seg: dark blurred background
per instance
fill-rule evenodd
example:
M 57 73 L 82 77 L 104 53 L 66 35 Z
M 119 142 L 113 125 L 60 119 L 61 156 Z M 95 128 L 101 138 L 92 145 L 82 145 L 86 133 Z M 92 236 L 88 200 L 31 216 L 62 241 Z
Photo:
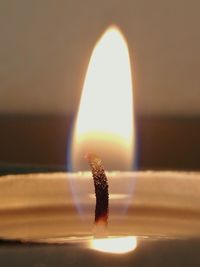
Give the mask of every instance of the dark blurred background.
M 200 45 L 199 14 L 200 2 L 195 0 L 189 1 L 176 0 L 172 1 L 121 0 L 93 0 L 27 1 L 23 0 L 15 1 L 0 0 L 0 164 L 2 172 L 5 168 L 25 166 L 54 169 L 66 169 L 66 151 L 70 126 L 74 115 L 77 110 L 83 82 L 89 58 L 96 41 L 104 30 L 112 23 L 119 25 L 126 37 L 129 45 L 131 58 L 134 89 L 134 101 L 136 114 L 138 161 L 137 165 L 139 169 L 162 169 L 199 170 L 200 137 L 200 86 L 200 56 L 199 49 Z
M 47 170 L 51 171 L 58 170 L 64 170 L 67 168 L 66 159 L 70 129 L 73 121 L 71 117 L 61 116 L 25 116 L 21 117 L 11 116 L 0 117 L 0 143 L 1 151 L 0 155 L 1 165 L 0 170 L 3 172 L 12 167 L 14 172 L 18 170 L 18 172 L 29 170 L 30 167 L 33 171 Z M 200 150 L 200 123 L 198 118 L 144 117 L 140 117 L 136 119 L 137 133 L 137 169 L 154 169 L 161 170 L 165 169 L 176 170 L 200 170 L 200 164 L 199 160 Z

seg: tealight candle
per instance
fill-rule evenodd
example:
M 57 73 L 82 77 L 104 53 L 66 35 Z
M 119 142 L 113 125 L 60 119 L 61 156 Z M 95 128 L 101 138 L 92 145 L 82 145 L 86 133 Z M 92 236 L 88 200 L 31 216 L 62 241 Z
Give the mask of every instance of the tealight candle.
M 0 238 L 38 241 L 41 239 L 62 238 L 70 240 L 84 238 L 90 238 L 93 234 L 95 203 L 95 198 L 93 182 L 90 172 L 82 173 L 66 173 L 10 175 L 1 177 L 0 182 Z M 146 236 L 196 237 L 200 235 L 199 219 L 200 213 L 200 203 L 199 199 L 200 191 L 200 173 L 170 172 L 152 172 L 148 171 L 144 172 L 106 172 L 109 178 L 110 202 L 110 207 L 108 225 L 108 234 L 111 236 Z M 72 196 L 70 183 L 75 181 L 78 186 L 76 190 L 78 194 Z M 133 195 L 129 194 L 130 183 L 135 179 L 135 189 Z M 77 205 L 79 208 L 79 213 L 77 210 Z M 73 202 L 76 197 L 76 203 Z
M 132 250 L 136 245 L 136 239 L 129 236 L 195 236 L 200 235 L 199 219 L 200 213 L 200 174 L 196 173 L 160 172 L 129 172 L 132 168 L 134 157 L 135 132 L 133 126 L 132 85 L 129 55 L 127 45 L 123 36 L 116 27 L 110 27 L 98 42 L 90 61 L 84 85 L 78 114 L 76 119 L 72 141 L 71 154 L 71 163 L 73 171 L 85 170 L 87 167 L 84 155 L 91 152 L 97 154 L 104 161 L 109 186 L 109 200 L 108 235 L 120 237 L 119 241 L 122 245 L 122 236 L 126 237 L 125 242 L 132 241 Z M 0 178 L 0 238 L 28 240 L 39 242 L 63 242 L 76 241 L 82 239 L 91 240 L 93 232 L 95 197 L 91 172 L 76 172 L 72 173 L 37 174 L 8 176 Z M 100 239 L 92 243 L 93 247 L 105 246 L 104 240 Z M 109 239 L 107 244 L 112 244 L 113 240 Z M 131 250 L 129 245 L 127 251 Z

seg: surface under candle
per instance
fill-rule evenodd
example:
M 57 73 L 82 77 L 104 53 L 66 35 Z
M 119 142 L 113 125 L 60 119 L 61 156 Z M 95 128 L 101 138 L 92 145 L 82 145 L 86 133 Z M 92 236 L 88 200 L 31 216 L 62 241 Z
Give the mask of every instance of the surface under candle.
M 95 203 L 93 183 L 90 173 L 55 173 L 53 174 L 45 174 L 13 175 L 1 177 L 0 182 L 0 193 L 1 197 L 0 208 L 0 238 L 27 240 L 37 240 L 46 238 L 75 237 L 91 236 L 93 228 Z M 190 236 L 200 236 L 200 230 L 199 222 L 200 214 L 200 173 L 168 172 L 107 172 L 109 181 L 110 197 L 110 204 L 109 225 L 108 229 L 109 235 L 117 236 L 126 235 Z M 71 191 L 70 182 L 75 179 L 79 185 L 79 199 L 76 200 L 78 204 L 82 206 L 82 215 L 77 211 Z M 134 189 L 131 197 L 127 190 L 133 181 L 135 181 Z

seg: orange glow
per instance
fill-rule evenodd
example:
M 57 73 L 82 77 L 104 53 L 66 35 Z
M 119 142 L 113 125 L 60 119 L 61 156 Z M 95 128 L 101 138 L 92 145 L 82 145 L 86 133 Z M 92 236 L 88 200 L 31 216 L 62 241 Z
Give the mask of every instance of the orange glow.
M 97 43 L 92 53 L 87 71 L 82 93 L 79 109 L 75 125 L 72 146 L 72 170 L 77 171 L 88 169 L 83 157 L 88 152 L 94 153 L 103 159 L 107 170 L 131 170 L 133 163 L 133 147 L 134 143 L 133 122 L 133 107 L 132 84 L 130 62 L 128 48 L 125 38 L 117 27 L 112 26 L 108 28 Z
M 121 254 L 127 253 L 134 250 L 136 248 L 137 244 L 137 242 L 136 237 L 132 236 L 128 236 L 130 237 L 121 237 L 111 238 L 95 239 L 90 241 L 90 248 L 95 250 L 108 253 Z

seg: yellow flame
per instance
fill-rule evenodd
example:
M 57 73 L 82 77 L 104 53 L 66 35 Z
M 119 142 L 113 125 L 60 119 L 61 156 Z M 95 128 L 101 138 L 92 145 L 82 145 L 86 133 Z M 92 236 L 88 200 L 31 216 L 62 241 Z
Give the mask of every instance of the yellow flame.
M 72 168 L 77 171 L 87 169 L 83 157 L 86 153 L 91 152 L 97 154 L 103 159 L 108 170 L 129 170 L 132 168 L 133 154 L 133 105 L 131 72 L 128 48 L 125 39 L 120 31 L 116 26 L 109 27 L 97 43 L 92 53 L 87 72 L 83 88 L 78 114 L 75 125 L 72 146 Z
M 137 245 L 137 241 L 136 237 L 132 236 L 130 236 L 128 237 L 109 238 L 97 239 L 95 239 L 90 241 L 90 248 L 95 250 L 103 252 L 110 253 L 120 254 L 127 253 L 134 250 L 135 249 Z

